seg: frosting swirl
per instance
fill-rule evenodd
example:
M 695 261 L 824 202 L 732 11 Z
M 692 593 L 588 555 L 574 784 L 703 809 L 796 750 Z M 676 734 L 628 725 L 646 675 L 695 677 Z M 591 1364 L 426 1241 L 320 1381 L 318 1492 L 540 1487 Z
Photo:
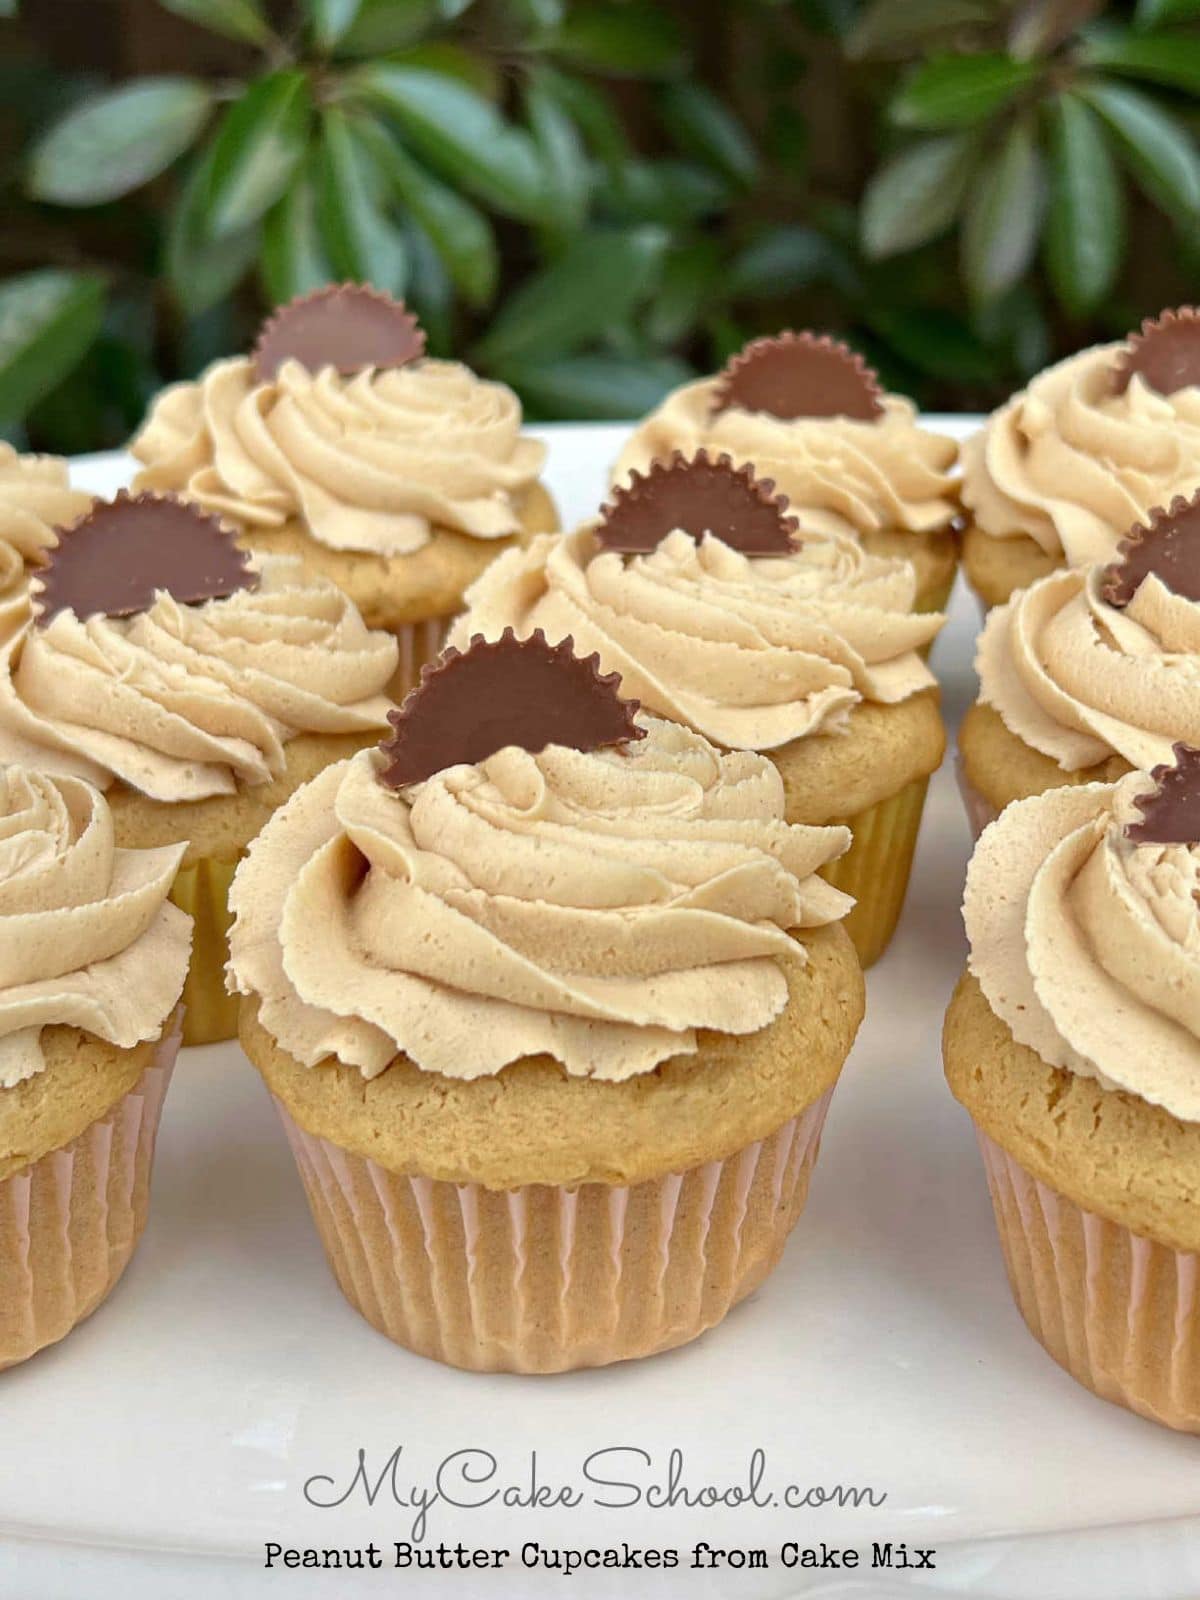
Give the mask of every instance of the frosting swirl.
M 55 542 L 55 529 L 73 524 L 91 505 L 91 496 L 70 487 L 66 462 L 52 456 L 20 455 L 12 446 L 0 441 L 0 637 L 5 636 L 28 615 L 28 573 Z
M 249 357 L 218 361 L 196 381 L 171 386 L 160 395 L 130 449 L 144 465 L 134 488 L 175 492 L 244 525 L 274 527 L 298 517 L 315 540 L 328 547 L 396 557 L 427 545 L 436 527 L 448 528 L 482 539 L 503 538 L 521 528 L 515 498 L 535 481 L 544 463 L 545 446 L 520 434 L 522 417 L 519 399 L 506 386 L 481 380 L 461 364 L 430 359 L 395 369 L 368 369 L 345 378 L 330 366 L 313 375 L 296 360 L 286 360 L 269 383 L 259 380 Z
M 969 964 L 991 1006 L 1019 1042 L 1035 1050 L 1046 1062 L 1139 1096 L 1184 1121 L 1200 1121 L 1200 845 L 1135 843 L 1125 836 L 1125 825 L 1142 820 L 1132 801 L 1153 785 L 1144 773 L 1134 773 L 1117 784 L 1058 788 L 1010 805 L 983 833 L 968 871 L 964 917 L 971 948 Z
M 0 761 L 21 761 L 88 779 L 104 789 L 116 778 L 156 800 L 174 803 L 234 792 L 238 784 L 262 784 L 283 772 L 285 743 L 299 733 L 341 734 L 384 728 L 390 703 L 384 692 L 396 668 L 398 647 L 393 635 L 368 628 L 351 602 L 332 583 L 308 574 L 297 558 L 263 558 L 259 586 L 198 605 L 183 605 L 161 591 L 148 611 L 126 618 L 92 617 L 82 622 L 71 610 L 58 613 L 45 627 L 28 623 L 0 647 Z
M 1147 576 L 1125 608 L 1110 605 L 1103 597 L 1104 566 L 1054 572 L 990 612 L 977 649 L 976 666 L 981 682 L 981 699 L 996 710 L 1011 733 L 1073 772 L 1117 755 L 1139 770 L 1170 763 L 1174 741 L 1200 746 L 1200 604 L 1172 593 L 1155 573 Z
M 677 529 L 648 554 L 627 557 L 597 548 L 592 523 L 567 536 L 544 536 L 502 555 L 467 592 L 467 611 L 454 626 L 449 641 L 462 647 L 474 634 L 496 639 L 510 625 L 521 638 L 540 627 L 551 641 L 571 636 L 579 653 L 599 652 L 603 669 L 621 674 L 622 693 L 730 748 L 771 750 L 807 735 L 843 726 L 851 708 L 864 699 L 894 704 L 936 683 L 916 651 L 935 636 L 944 618 L 912 611 L 916 580 L 910 563 L 871 556 L 851 539 L 813 539 L 786 557 L 748 557 L 710 534 L 699 542 Z
M 164 1021 L 180 998 L 190 954 L 191 920 L 167 898 L 186 844 L 146 850 L 117 848 L 108 802 L 87 783 L 14 767 L 0 768 L 0 1089 L 11 1087 L 44 1068 L 39 1036 L 46 1025 L 76 1026 L 122 1049 L 159 1036 Z
M 752 464 L 758 476 L 772 479 L 800 519 L 802 532 L 859 536 L 878 530 L 932 531 L 947 526 L 958 509 L 950 471 L 958 453 L 953 440 L 920 428 L 914 404 L 899 395 L 883 396 L 884 414 L 871 422 L 839 417 L 784 419 L 734 406 L 712 415 L 718 378 L 707 378 L 679 387 L 639 425 L 616 461 L 613 481 L 625 481 L 632 470 L 644 471 L 653 460 L 668 457 L 676 448 L 689 457 L 702 447 L 712 454 L 730 453 L 736 465 Z
M 457 765 L 405 790 L 389 791 L 377 780 L 374 751 L 324 771 L 275 814 L 240 865 L 231 893 L 230 974 L 237 989 L 260 996 L 260 1020 L 282 1047 L 308 1066 L 332 1055 L 371 1078 L 403 1052 L 422 1069 L 461 1079 L 491 1074 L 526 1056 L 548 1052 L 572 1075 L 620 1081 L 697 1048 L 697 1028 L 745 1035 L 766 1026 L 787 1005 L 786 961 L 805 961 L 804 948 L 785 930 L 823 925 L 841 917 L 852 902 L 814 874 L 849 846 L 849 830 L 785 824 L 782 782 L 769 760 L 750 753 L 720 754 L 699 735 L 653 718 L 640 717 L 648 737 L 625 747 L 584 754 L 555 745 L 534 756 L 511 746 L 475 766 Z
M 963 501 L 984 533 L 1001 538 L 1028 535 L 1049 556 L 1065 555 L 1068 566 L 1110 559 L 1119 540 L 1155 507 L 1169 504 L 1175 494 L 1191 492 L 1200 482 L 1200 387 L 1188 387 L 1164 397 L 1135 373 L 1124 393 L 1114 393 L 1113 371 L 1122 343 L 1094 347 L 1048 368 L 990 418 L 983 429 L 963 445 Z

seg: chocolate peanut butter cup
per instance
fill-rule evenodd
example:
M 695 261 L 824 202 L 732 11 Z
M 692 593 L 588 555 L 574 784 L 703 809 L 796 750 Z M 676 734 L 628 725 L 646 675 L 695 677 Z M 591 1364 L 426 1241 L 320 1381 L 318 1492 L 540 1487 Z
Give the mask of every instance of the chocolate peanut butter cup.
M 617 488 L 603 509 L 595 537 L 602 548 L 627 553 L 648 553 L 673 531 L 682 530 L 698 542 L 708 533 L 745 554 L 786 555 L 797 549 L 798 519 L 788 514 L 786 498 L 774 494 L 772 479 L 757 479 L 751 465 L 735 468 L 728 453 L 713 458 L 703 448 L 690 458 L 676 450 L 667 461 L 655 461 L 645 473 L 633 471 L 628 485 Z
M 1137 798 L 1134 803 L 1142 815 L 1142 822 L 1126 824 L 1125 836 L 1136 844 L 1200 844 L 1200 750 L 1178 743 L 1173 746 L 1174 763 L 1157 766 L 1149 774 L 1155 785 L 1153 790 Z
M 1123 394 L 1136 373 L 1152 389 L 1166 397 L 1186 387 L 1200 386 L 1200 309 L 1188 305 L 1172 310 L 1165 310 L 1156 318 L 1144 320 L 1139 331 L 1131 335 L 1116 361 L 1114 369 L 1115 391 Z
M 397 368 L 423 357 L 426 338 L 415 317 L 401 301 L 365 285 L 346 283 L 324 288 L 296 299 L 275 311 L 261 329 L 252 357 L 257 375 L 262 382 L 272 381 L 283 362 L 294 359 L 312 373 L 330 365 L 344 375 L 370 368 Z
M 783 420 L 842 417 L 871 422 L 884 413 L 882 391 L 876 375 L 849 346 L 828 336 L 790 330 L 753 341 L 731 359 L 717 380 L 712 408 L 715 414 L 733 407 L 769 414 Z
M 1119 544 L 1116 559 L 1104 568 L 1101 593 L 1109 603 L 1119 608 L 1128 605 L 1145 579 L 1151 575 L 1156 575 L 1173 594 L 1192 601 L 1200 601 L 1200 493 L 1199 489 L 1191 498 L 1176 496 L 1168 506 L 1154 509 L 1144 525 L 1136 525 Z

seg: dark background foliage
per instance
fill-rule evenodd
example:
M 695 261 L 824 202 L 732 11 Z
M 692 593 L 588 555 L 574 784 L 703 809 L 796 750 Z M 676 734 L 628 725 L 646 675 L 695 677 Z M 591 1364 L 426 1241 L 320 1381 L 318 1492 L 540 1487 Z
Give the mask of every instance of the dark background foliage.
M 534 417 L 636 416 L 689 373 L 711 370 L 750 335 L 788 325 L 837 329 L 879 366 L 887 382 L 935 408 L 989 407 L 1047 361 L 1200 292 L 1200 0 L 1024 0 L 732 0 L 651 5 L 640 0 L 0 0 L 0 131 L 5 228 L 0 233 L 0 429 L 16 441 L 69 452 L 121 443 L 158 387 L 250 342 L 266 307 L 331 278 L 361 278 L 406 296 L 423 317 L 432 345 L 516 386 Z

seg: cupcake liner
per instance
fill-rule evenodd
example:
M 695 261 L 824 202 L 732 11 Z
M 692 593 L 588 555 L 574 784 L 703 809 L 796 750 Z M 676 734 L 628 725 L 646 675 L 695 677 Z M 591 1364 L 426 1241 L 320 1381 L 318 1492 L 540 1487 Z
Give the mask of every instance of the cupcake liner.
M 986 827 L 998 817 L 999 811 L 968 779 L 961 751 L 956 751 L 954 761 L 956 781 L 966 812 L 973 838 L 976 842 Z
M 185 1014 L 182 1042 L 189 1047 L 231 1039 L 237 1035 L 238 1000 L 225 991 L 225 967 L 229 957 L 228 932 L 232 919 L 228 906 L 228 894 L 239 859 L 207 858 L 178 872 L 170 894 L 171 900 L 193 918 L 193 939 L 190 963 L 182 997 Z
M 119 1280 L 143 1231 L 149 1203 L 151 1170 L 161 1110 L 181 1038 L 181 1011 L 168 1022 L 150 1064 L 131 1090 L 69 1145 L 51 1152 L 0 1183 L 0 1370 L 20 1362 L 60 1339 L 98 1307 Z
M 727 1158 L 627 1187 L 588 1183 L 573 1189 L 535 1184 L 507 1191 L 396 1174 L 301 1129 L 277 1101 L 330 1265 L 346 1298 L 380 1333 L 418 1353 L 467 1370 L 543 1373 L 601 1365 L 653 1354 L 688 1342 L 718 1322 L 770 1274 L 803 1208 L 832 1089 L 773 1134 Z
M 1173 1429 L 1200 1434 L 1200 1256 L 1171 1248 L 1089 1212 L 1033 1177 L 986 1134 L 977 1129 L 1010 1284 L 1018 1307 L 1032 1334 L 1064 1369 L 1095 1394 Z
M 399 644 L 399 658 L 396 671 L 388 687 L 388 695 L 398 703 L 417 685 L 423 666 L 436 659 L 443 649 L 453 616 L 440 616 L 397 626 L 393 630 Z
M 848 853 L 820 870 L 827 881 L 856 898 L 856 904 L 843 922 L 865 969 L 882 956 L 893 935 L 903 907 L 928 786 L 928 777 L 910 782 L 892 796 L 850 818 L 838 819 L 851 829 L 854 839 Z

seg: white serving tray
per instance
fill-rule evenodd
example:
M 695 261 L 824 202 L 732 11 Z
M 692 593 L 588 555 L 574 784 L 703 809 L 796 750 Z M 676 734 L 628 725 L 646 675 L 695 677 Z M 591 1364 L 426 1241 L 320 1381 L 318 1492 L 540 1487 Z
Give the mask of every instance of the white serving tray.
M 836 1094 L 808 1210 L 775 1277 L 720 1328 L 686 1349 L 636 1365 L 543 1380 L 463 1375 L 395 1349 L 346 1307 L 326 1270 L 284 1139 L 259 1081 L 234 1045 L 184 1052 L 166 1108 L 151 1218 L 140 1252 L 108 1304 L 64 1343 L 0 1377 L 0 1600 L 125 1596 L 138 1600 L 252 1600 L 275 1592 L 299 1597 L 391 1593 L 532 1597 L 555 1594 L 901 1597 L 930 1594 L 1033 1600 L 1192 1600 L 1200 1593 L 1200 1447 L 1094 1399 L 1062 1374 L 1026 1333 L 1009 1299 L 971 1128 L 944 1088 L 939 1061 L 940 1018 L 964 956 L 957 906 L 969 841 L 948 761 L 932 786 L 906 913 L 892 951 L 870 975 L 868 1017 Z M 754 1450 L 765 1450 L 769 1485 L 869 1485 L 888 1496 L 879 1509 L 528 1509 L 434 1507 L 425 1547 L 633 1546 L 767 1549 L 769 1571 L 575 1576 L 509 1567 L 488 1573 L 266 1572 L 265 1542 L 325 1548 L 407 1540 L 412 1514 L 387 1500 L 318 1510 L 304 1500 L 304 1482 L 322 1473 L 348 1483 L 360 1446 L 378 1470 L 400 1444 L 404 1479 L 423 1480 L 454 1450 L 490 1450 L 506 1483 L 525 1481 L 533 1449 L 543 1482 L 576 1482 L 588 1453 L 616 1445 L 647 1452 L 638 1483 L 661 1480 L 673 1447 L 683 1451 L 688 1483 L 743 1481 Z M 549 429 L 551 486 L 568 521 L 594 509 L 623 429 L 564 425 Z M 776 1558 L 785 1541 L 862 1548 L 886 1539 L 938 1550 L 935 1573 L 787 1571 Z M 960 585 L 934 657 L 952 722 L 971 698 L 976 607 Z M 123 459 L 97 456 L 76 464 L 80 484 L 110 492 L 127 478 Z M 958 433 L 969 419 L 939 419 Z

